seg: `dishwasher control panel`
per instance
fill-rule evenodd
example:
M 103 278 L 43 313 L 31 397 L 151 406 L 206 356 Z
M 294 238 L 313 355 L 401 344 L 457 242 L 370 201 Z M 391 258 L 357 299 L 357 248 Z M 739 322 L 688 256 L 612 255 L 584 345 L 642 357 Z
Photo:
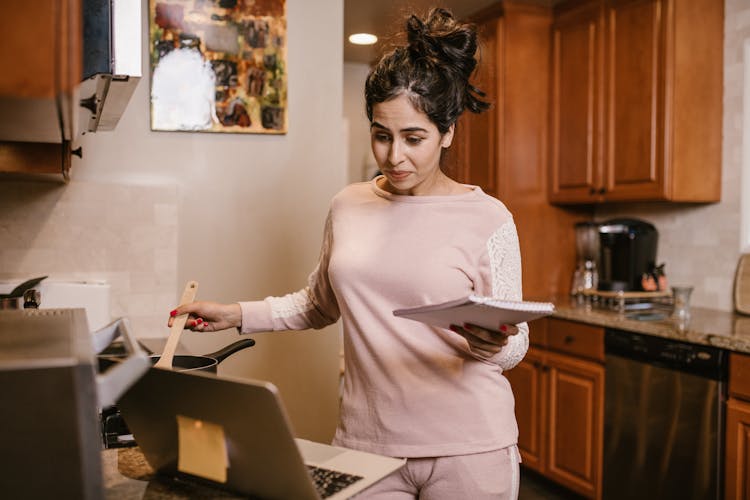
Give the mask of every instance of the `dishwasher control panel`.
M 608 329 L 605 332 L 605 353 L 647 363 L 658 364 L 673 369 L 696 374 L 717 380 L 726 380 L 726 351 L 715 347 L 689 343 L 673 339 L 658 337 L 620 330 Z

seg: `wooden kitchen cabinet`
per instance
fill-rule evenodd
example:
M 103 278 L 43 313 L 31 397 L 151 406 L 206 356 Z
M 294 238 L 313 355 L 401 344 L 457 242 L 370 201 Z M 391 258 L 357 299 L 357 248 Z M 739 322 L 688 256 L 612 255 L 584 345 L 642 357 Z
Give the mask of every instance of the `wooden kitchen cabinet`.
M 551 169 L 550 178 L 552 186 L 549 198 L 553 201 L 586 200 L 599 189 L 599 160 L 601 144 L 594 132 L 601 128 L 600 106 L 601 56 L 602 19 L 598 3 L 591 2 L 578 8 L 556 14 L 552 32 L 552 48 L 550 148 Z
M 497 164 L 500 145 L 496 139 L 498 135 L 498 114 L 492 111 L 488 111 L 478 114 L 466 111 L 457 125 L 455 147 L 450 152 L 458 156 L 451 161 L 455 168 L 454 176 L 462 182 L 479 186 L 487 193 L 497 197 Z M 498 61 L 498 36 L 502 36 L 503 25 L 502 17 L 493 16 L 477 23 L 478 30 L 481 34 L 481 43 L 480 47 L 481 59 L 473 79 L 473 84 L 486 94 L 482 99 L 488 102 L 495 103 L 497 99 L 498 73 L 498 65 L 489 62 Z
M 75 138 L 78 107 L 78 89 L 82 74 L 82 25 L 81 0 L 41 0 L 30 2 L 23 0 L 5 0 L 0 7 L 0 30 L 3 34 L 3 42 L 0 46 L 0 60 L 3 68 L 0 72 L 0 172 L 52 174 L 67 179 L 71 156 L 71 141 Z M 29 110 L 33 110 L 33 124 L 31 121 Z
M 731 352 L 729 360 L 729 396 L 726 407 L 725 458 L 725 500 L 731 500 L 750 499 L 750 494 L 750 441 L 750 356 Z
M 725 499 L 729 500 L 750 499 L 750 484 L 747 479 L 750 475 L 750 421 L 750 402 L 732 399 L 727 402 L 726 423 Z
M 550 32 L 552 9 L 524 1 L 504 0 L 469 17 L 479 28 L 478 69 L 471 82 L 484 93 L 492 108 L 480 115 L 465 111 L 457 123 L 455 140 L 446 157 L 447 173 L 461 182 L 478 185 L 487 193 L 500 199 L 512 212 L 519 237 L 522 260 L 523 289 L 526 296 L 545 297 L 569 293 L 570 281 L 575 264 L 574 224 L 591 218 L 591 212 L 578 208 L 552 206 L 548 200 L 547 131 L 548 127 Z M 551 261 L 548 255 L 556 255 Z
M 477 114 L 467 111 L 463 113 L 456 125 L 456 134 L 453 148 L 448 150 L 447 164 L 451 175 L 460 182 L 477 185 L 484 191 L 493 196 L 498 196 L 498 184 L 505 145 L 503 128 L 505 121 L 505 115 L 501 101 L 504 96 L 504 83 L 506 71 L 507 31 L 509 24 L 516 22 L 516 17 L 505 11 L 514 3 L 505 1 L 497 3 L 472 16 L 470 20 L 476 24 L 479 36 L 477 53 L 478 65 L 472 77 L 471 83 L 486 95 L 479 98 L 491 105 L 490 110 Z
M 549 351 L 545 363 L 549 369 L 548 392 L 548 450 L 546 476 L 564 486 L 589 498 L 599 498 L 601 494 L 601 478 L 604 388 L 604 367 L 600 364 L 570 356 L 555 353 Z
M 712 0 L 588 0 L 571 0 L 556 6 L 552 31 L 552 53 L 550 123 L 550 201 L 557 203 L 584 203 L 659 200 L 690 202 L 712 202 L 720 200 L 723 76 L 723 3 Z
M 519 428 L 519 444 L 524 466 L 573 491 L 588 498 L 601 498 L 603 417 L 604 411 L 604 333 L 602 328 L 551 318 L 534 321 L 529 325 L 532 345 L 523 361 L 516 367 L 505 373 L 512 386 L 516 402 L 516 416 Z
M 546 445 L 546 423 L 545 419 L 547 403 L 544 366 L 545 352 L 531 346 L 526 356 L 516 367 L 505 373 L 512 386 L 515 397 L 515 410 L 519 429 L 518 445 L 522 455 L 523 465 L 540 473 L 545 471 Z
M 0 172 L 7 174 L 26 174 L 59 178 L 59 180 L 68 180 L 72 155 L 70 141 L 64 141 L 59 144 L 49 143 L 16 142 L 0 141 Z

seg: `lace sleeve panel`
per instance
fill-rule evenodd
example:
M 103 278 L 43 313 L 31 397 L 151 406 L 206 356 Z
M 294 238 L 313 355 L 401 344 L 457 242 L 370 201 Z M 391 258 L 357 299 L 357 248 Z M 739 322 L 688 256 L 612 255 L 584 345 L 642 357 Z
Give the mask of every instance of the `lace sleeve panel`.
M 514 221 L 510 220 L 497 229 L 487 242 L 487 250 L 489 255 L 492 278 L 492 296 L 508 300 L 522 300 L 522 278 L 520 248 L 516 227 Z M 509 337 L 508 342 L 503 348 L 493 359 L 503 370 L 511 369 L 521 361 L 527 352 L 529 343 L 528 334 L 528 326 L 525 322 L 518 325 L 520 330 L 518 334 Z

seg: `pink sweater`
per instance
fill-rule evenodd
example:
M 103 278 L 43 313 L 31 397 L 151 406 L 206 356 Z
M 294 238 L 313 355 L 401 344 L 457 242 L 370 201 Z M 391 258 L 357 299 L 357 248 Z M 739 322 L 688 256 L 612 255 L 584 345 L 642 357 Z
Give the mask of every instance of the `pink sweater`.
M 507 447 L 517 442 L 513 393 L 502 371 L 517 365 L 528 349 L 528 329 L 525 323 L 498 354 L 488 360 L 472 353 L 465 338 L 453 332 L 392 315 L 394 309 L 453 299 L 473 293 L 521 300 L 521 271 L 518 239 L 512 216 L 502 203 L 470 185 L 472 192 L 449 196 L 403 196 L 386 193 L 373 182 L 349 185 L 333 198 L 328 216 L 319 262 L 303 290 L 281 297 L 269 297 L 262 301 L 242 302 L 242 333 L 320 328 L 343 319 L 345 368 L 341 416 L 333 444 L 397 457 L 433 457 L 483 452 Z

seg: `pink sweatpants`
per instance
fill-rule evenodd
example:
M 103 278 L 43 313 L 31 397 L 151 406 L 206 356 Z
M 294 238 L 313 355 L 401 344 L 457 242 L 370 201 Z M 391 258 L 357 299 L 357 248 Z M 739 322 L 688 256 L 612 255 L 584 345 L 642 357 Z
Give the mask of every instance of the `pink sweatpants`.
M 519 469 L 520 456 L 516 445 L 503 449 L 485 453 L 431 458 L 409 458 L 403 467 L 356 496 L 357 499 L 376 500 L 455 500 L 460 499 L 483 500 L 517 500 L 520 474 Z

